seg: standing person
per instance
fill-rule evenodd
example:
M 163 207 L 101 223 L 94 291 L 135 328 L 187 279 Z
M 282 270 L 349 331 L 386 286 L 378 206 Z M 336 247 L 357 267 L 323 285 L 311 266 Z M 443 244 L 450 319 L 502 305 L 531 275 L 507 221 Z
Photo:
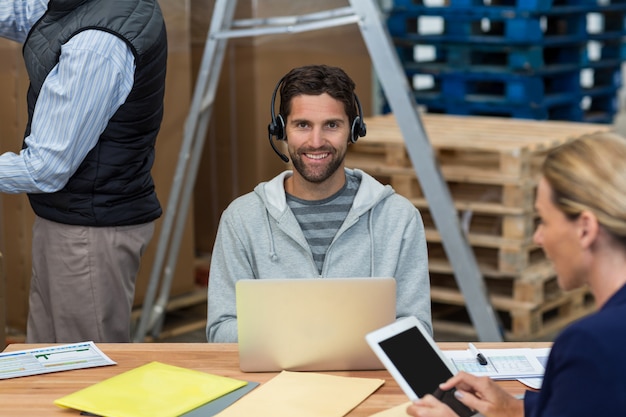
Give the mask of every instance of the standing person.
M 150 171 L 155 157 L 155 141 L 162 121 L 167 52 L 166 30 L 157 0 L 16 0 L 0 2 L 0 36 L 23 43 L 24 60 L 30 81 L 27 97 L 28 118 L 22 152 L 0 154 L 0 193 L 27 193 L 36 216 L 33 228 L 32 272 L 26 342 L 33 343 L 75 342 L 85 340 L 100 342 L 130 342 L 130 317 L 140 259 L 154 232 L 154 222 L 162 213 Z
M 463 403 L 489 417 L 553 417 L 626 416 L 626 361 L 624 354 L 626 337 L 626 139 L 610 133 L 602 133 L 584 137 L 558 147 L 548 155 L 543 167 L 535 204 L 541 220 L 533 238 L 554 264 L 559 286 L 566 291 L 588 285 L 599 310 L 569 326 L 556 339 L 551 350 L 540 392 L 526 392 L 523 400 L 516 399 L 505 392 L 490 379 L 477 377 L 461 372 L 440 386 L 444 391 L 456 386 L 456 395 Z M 456 416 L 452 410 L 429 394 L 408 408 L 408 413 L 415 417 Z
M 397 284 L 397 313 L 399 317 L 414 315 L 432 330 L 430 311 L 430 292 L 426 243 L 423 224 L 419 211 L 407 200 L 362 171 L 344 168 L 344 160 L 348 146 L 366 133 L 354 83 L 342 69 L 323 65 L 313 65 L 293 69 L 281 79 L 275 88 L 271 103 L 270 144 L 283 160 L 289 160 L 273 146 L 272 137 L 286 141 L 294 170 L 285 171 L 269 181 L 257 185 L 254 191 L 234 200 L 222 215 L 212 255 L 209 277 L 207 339 L 211 342 L 236 342 L 238 337 L 235 296 L 236 280 L 249 278 L 364 277 L 386 276 L 395 277 Z M 274 100 L 280 87 L 280 113 L 274 114 Z

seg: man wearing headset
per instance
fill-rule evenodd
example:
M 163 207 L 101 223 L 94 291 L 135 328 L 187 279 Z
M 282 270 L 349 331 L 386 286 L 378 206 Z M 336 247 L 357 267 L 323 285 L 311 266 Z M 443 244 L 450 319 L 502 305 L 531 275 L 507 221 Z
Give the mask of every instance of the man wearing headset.
M 345 168 L 344 161 L 348 146 L 366 133 L 358 99 L 354 92 L 355 84 L 342 69 L 323 65 L 313 65 L 293 69 L 280 80 L 274 91 L 271 104 L 271 121 L 268 128 L 270 144 L 285 163 L 289 159 L 274 147 L 273 138 L 286 141 L 294 170 L 285 171 L 269 181 L 261 183 L 251 192 L 234 200 L 221 217 L 211 262 L 209 277 L 207 335 L 208 342 L 237 342 L 237 323 L 235 297 L 235 284 L 238 279 L 389 276 L 395 277 L 397 285 L 397 317 L 414 315 L 431 331 L 430 296 L 427 252 L 423 223 L 419 212 L 408 200 L 362 171 Z M 280 88 L 280 113 L 274 115 L 274 100 Z

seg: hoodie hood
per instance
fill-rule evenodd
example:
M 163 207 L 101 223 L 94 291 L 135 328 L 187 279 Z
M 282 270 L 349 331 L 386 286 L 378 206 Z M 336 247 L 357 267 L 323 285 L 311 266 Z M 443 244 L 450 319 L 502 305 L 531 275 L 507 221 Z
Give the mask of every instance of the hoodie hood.
M 395 193 L 391 186 L 382 184 L 368 174 L 361 170 L 344 168 L 347 174 L 350 174 L 360 178 L 361 184 L 354 200 L 353 205 L 348 216 L 361 216 L 384 199 Z M 263 201 L 270 215 L 279 221 L 288 208 L 284 187 L 284 181 L 293 174 L 293 171 L 288 170 L 283 172 L 269 181 L 258 184 L 254 190 L 255 194 Z
M 284 181 L 294 173 L 288 169 L 271 180 L 256 186 L 254 192 L 263 202 L 266 208 L 267 215 L 265 219 L 267 223 L 268 236 L 269 256 L 274 261 L 278 260 L 274 238 L 271 227 L 270 217 L 274 219 L 278 224 L 282 224 L 285 230 L 289 230 L 293 233 L 292 237 L 308 250 L 308 245 L 295 218 L 287 205 L 284 187 Z M 358 222 L 360 217 L 373 210 L 381 201 L 396 193 L 390 185 L 383 185 L 368 174 L 361 170 L 344 168 L 347 175 L 352 175 L 360 178 L 360 185 L 354 199 L 353 204 L 336 236 L 338 236 L 345 230 Z M 376 247 L 373 225 L 373 216 L 370 212 L 367 223 L 367 237 L 370 242 L 371 253 L 369 257 L 372 271 L 375 267 L 373 253 Z

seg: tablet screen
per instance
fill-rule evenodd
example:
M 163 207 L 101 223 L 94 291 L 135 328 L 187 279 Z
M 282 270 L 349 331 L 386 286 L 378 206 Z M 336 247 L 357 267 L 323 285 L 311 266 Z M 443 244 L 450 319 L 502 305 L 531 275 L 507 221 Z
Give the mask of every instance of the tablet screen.
M 465 417 L 475 416 L 475 412 L 464 405 L 454 396 L 454 389 L 444 392 L 439 389 L 439 384 L 449 379 L 453 374 L 425 336 L 420 331 L 417 327 L 413 326 L 378 341 L 378 345 L 405 381 L 416 396 L 421 398 L 427 394 L 431 394 L 449 406 L 458 416 Z
M 431 394 L 437 389 L 439 384 L 447 380 L 452 376 L 451 372 L 430 345 L 428 341 L 424 339 L 416 327 L 412 327 L 385 340 L 380 341 L 379 345 L 392 362 L 416 395 L 421 397 L 427 394 Z

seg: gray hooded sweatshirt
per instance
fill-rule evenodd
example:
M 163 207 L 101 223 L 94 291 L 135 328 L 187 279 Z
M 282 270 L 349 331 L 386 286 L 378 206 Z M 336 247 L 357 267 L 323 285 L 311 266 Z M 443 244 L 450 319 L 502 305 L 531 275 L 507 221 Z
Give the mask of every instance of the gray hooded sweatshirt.
M 234 200 L 224 212 L 221 218 L 212 255 L 209 275 L 207 337 L 209 342 L 237 342 L 237 330 L 235 292 L 236 281 L 240 279 L 335 277 L 395 277 L 397 292 L 396 310 L 397 317 L 416 316 L 432 333 L 430 290 L 427 249 L 423 223 L 420 213 L 410 201 L 394 192 L 391 186 L 382 184 L 363 171 L 346 169 L 346 172 L 361 178 L 360 186 L 345 220 L 328 248 L 321 275 L 316 267 L 310 247 L 293 213 L 287 204 L 284 187 L 285 180 L 293 171 L 285 171 L 268 182 L 259 183 L 253 191 Z

